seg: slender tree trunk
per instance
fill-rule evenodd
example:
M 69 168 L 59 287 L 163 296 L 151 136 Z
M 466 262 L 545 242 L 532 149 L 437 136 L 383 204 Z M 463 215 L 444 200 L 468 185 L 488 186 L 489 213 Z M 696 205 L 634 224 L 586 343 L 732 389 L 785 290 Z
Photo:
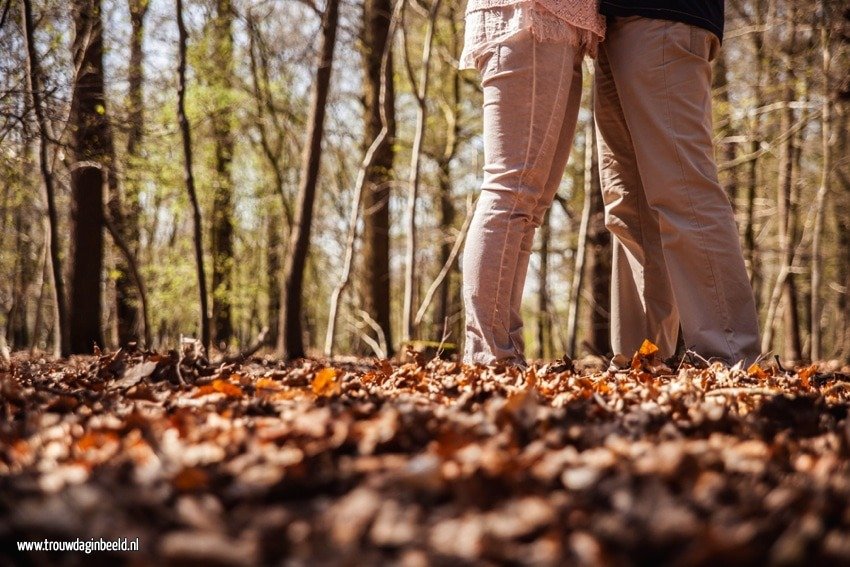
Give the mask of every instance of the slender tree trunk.
M 850 168 L 846 163 L 841 167 L 836 168 L 835 173 L 838 184 L 837 188 L 838 194 L 833 207 L 836 223 L 838 242 L 837 260 L 838 268 L 837 281 L 840 291 L 837 297 L 837 306 L 840 319 L 842 323 L 837 350 L 843 362 L 850 363 Z M 837 155 L 847 151 L 850 140 L 850 112 L 846 102 L 835 104 L 835 115 L 837 140 L 836 141 Z
M 427 98 L 430 80 L 431 60 L 432 50 L 438 12 L 441 4 L 441 0 L 433 0 L 430 10 L 423 49 L 421 67 L 417 87 L 417 82 L 406 47 L 407 43 L 405 35 L 405 61 L 409 79 L 414 87 L 417 103 L 416 124 L 412 152 L 406 211 L 406 232 L 405 265 L 402 342 L 407 343 L 415 336 L 413 309 L 416 284 L 417 221 L 416 214 L 419 188 L 421 177 L 421 161 L 427 117 Z
M 202 224 L 201 214 L 196 192 L 193 170 L 191 131 L 188 119 L 185 112 L 186 70 L 187 33 L 183 17 L 183 0 L 176 0 L 176 15 L 179 37 L 178 82 L 178 98 L 177 115 L 182 137 L 182 144 L 184 156 L 184 178 L 193 210 L 195 259 L 197 272 L 200 303 L 200 322 L 201 340 L 205 349 L 209 350 L 211 338 L 203 247 Z
M 795 363 L 801 361 L 802 353 L 798 306 L 798 294 L 793 272 L 793 248 L 795 242 L 793 192 L 795 177 L 794 159 L 795 155 L 795 135 L 790 132 L 795 120 L 794 111 L 791 105 L 795 98 L 796 77 L 790 64 L 793 58 L 795 43 L 796 25 L 792 24 L 789 33 L 789 40 L 784 54 L 787 72 L 783 94 L 783 106 L 780 116 L 780 134 L 786 136 L 780 148 L 777 196 L 778 237 L 780 250 L 780 258 L 779 273 L 775 285 L 781 288 L 781 292 L 773 291 L 771 298 L 781 298 L 783 302 L 784 339 L 786 360 Z M 768 317 L 765 323 L 762 350 L 766 352 L 771 349 L 775 332 L 775 301 L 772 300 L 768 310 Z
M 758 195 L 760 161 L 758 157 L 762 142 L 761 113 L 753 113 L 749 125 L 750 145 L 749 150 L 752 157 L 747 170 L 746 217 L 744 229 L 744 255 L 754 293 L 757 309 L 761 301 L 762 272 L 760 255 L 756 238 L 756 202 Z M 763 83 L 765 70 L 770 64 L 766 52 L 765 33 L 754 33 L 752 36 L 755 62 L 753 92 L 753 108 L 761 108 L 764 104 L 764 90 Z M 772 8 L 768 7 L 768 14 L 764 14 L 763 0 L 756 0 L 755 5 L 756 12 L 754 24 L 758 27 L 770 27 L 773 18 Z
M 70 354 L 70 350 L 65 289 L 60 258 L 60 250 L 58 236 L 58 214 L 55 199 L 55 193 L 52 173 L 49 164 L 48 151 L 49 129 L 44 110 L 41 94 L 41 78 L 39 62 L 34 43 L 34 29 L 31 0 L 22 0 L 22 26 L 25 32 L 24 36 L 27 52 L 27 90 L 33 106 L 39 131 L 39 166 L 44 186 L 48 211 L 47 242 L 52 274 L 54 301 L 54 328 L 55 332 L 54 343 L 55 354 L 64 358 Z
M 584 184 L 583 205 L 572 278 L 568 300 L 567 329 L 566 343 L 568 356 L 576 356 L 580 299 L 584 281 L 590 225 L 593 212 L 593 177 L 594 165 L 597 161 L 596 154 L 596 143 L 594 122 L 592 112 L 585 127 L 585 145 Z M 593 109 L 592 99 L 589 105 Z
M 39 264 L 41 276 L 38 284 L 39 294 L 37 300 L 35 314 L 35 319 L 31 341 L 29 348 L 30 356 L 34 355 L 38 346 L 42 329 L 44 316 L 43 316 L 45 300 L 47 293 L 46 289 L 50 276 L 49 272 L 50 266 L 49 240 L 45 240 L 43 247 Z
M 736 142 L 730 139 L 736 134 L 733 125 L 732 106 L 729 89 L 728 72 L 725 50 L 721 49 L 715 62 L 713 73 L 713 89 L 716 99 L 721 104 L 716 104 L 714 108 L 719 108 L 722 113 L 722 118 L 718 121 L 722 126 L 719 132 L 724 139 L 721 150 L 724 161 L 733 162 L 736 158 Z M 730 200 L 734 212 L 737 210 L 737 204 L 739 187 L 738 168 L 733 166 L 723 177 L 723 187 Z
M 338 26 L 340 0 L 327 0 L 322 22 L 321 41 L 312 96 L 307 141 L 305 145 L 294 226 L 284 272 L 284 304 L 281 313 L 281 337 L 278 345 L 284 357 L 289 360 L 305 357 L 303 330 L 303 289 L 304 275 L 310 243 L 314 204 L 318 185 L 322 152 L 322 141 Z
M 395 154 L 395 108 L 394 67 L 390 34 L 393 6 L 392 0 L 366 0 L 363 5 L 363 26 L 361 30 L 363 53 L 364 79 L 363 83 L 365 131 L 363 141 L 364 152 L 377 139 L 383 129 L 387 130 L 385 138 L 376 149 L 371 166 L 367 170 L 363 198 L 362 301 L 362 308 L 382 329 L 389 352 L 387 356 L 392 356 L 393 346 L 391 317 L 390 224 L 389 204 Z M 381 102 L 382 84 L 385 91 L 383 109 Z
M 103 26 L 100 0 L 74 0 L 72 6 L 75 35 L 73 43 L 73 56 L 76 73 L 73 85 L 70 122 L 74 162 L 71 168 L 72 202 L 72 215 L 71 242 L 73 247 L 71 279 L 70 326 L 70 348 L 73 353 L 91 353 L 94 346 L 104 346 L 101 324 L 102 310 L 101 280 L 104 262 L 104 188 L 108 186 L 113 157 L 111 131 L 107 117 L 103 70 Z
M 285 222 L 281 225 L 273 215 L 269 217 L 267 261 L 269 276 L 267 288 L 268 306 L 267 310 L 268 328 L 265 341 L 270 345 L 277 345 L 280 337 L 280 315 L 282 294 L 281 273 L 281 250 L 282 242 L 288 242 L 293 222 L 292 214 L 287 192 L 285 174 L 289 167 L 288 153 L 283 151 L 284 129 L 276 115 L 275 103 L 270 92 L 270 84 L 267 59 L 264 55 L 264 48 L 254 15 L 249 10 L 247 18 L 249 45 L 249 57 L 255 106 L 257 114 L 257 126 L 262 152 L 273 172 L 275 183 L 275 193 L 280 196 Z M 275 128 L 277 137 L 274 141 L 266 121 L 271 121 Z
M 829 32 L 829 21 L 827 2 L 822 0 L 820 6 L 822 13 L 821 30 L 822 74 L 824 82 L 821 133 L 822 158 L 821 181 L 816 198 L 816 213 L 812 245 L 811 300 L 811 341 L 810 360 L 815 361 L 820 360 L 822 343 L 821 322 L 822 311 L 821 300 L 821 266 L 822 260 L 821 241 L 822 237 L 826 202 L 828 197 L 832 164 L 830 142 L 832 122 L 831 102 L 832 92 L 829 78 L 831 67 L 831 54 Z
M 450 29 L 449 46 L 451 58 L 449 69 L 451 74 L 450 89 L 451 96 L 447 102 L 441 103 L 447 126 L 446 142 L 442 154 L 437 161 L 439 190 L 439 225 L 442 238 L 439 256 L 440 265 L 446 265 L 451 254 L 452 246 L 451 234 L 457 216 L 453 198 L 452 164 L 458 152 L 461 129 L 461 77 L 453 62 L 460 57 L 462 36 L 458 32 L 456 12 L 457 6 L 453 3 L 449 3 L 447 11 L 447 19 Z M 455 292 L 454 284 L 459 275 L 458 265 L 453 263 L 444 283 L 440 288 L 438 301 L 433 320 L 435 340 L 442 341 L 445 331 L 459 339 L 462 332 L 459 318 L 455 317 L 457 309 L 455 299 L 460 295 Z M 453 319 L 459 320 L 456 324 L 446 326 Z
M 552 331 L 552 319 L 550 309 L 550 300 L 548 280 L 549 276 L 549 242 L 551 235 L 551 209 L 545 214 L 540 233 L 540 264 L 538 298 L 537 345 L 537 359 L 547 359 L 551 357 L 554 350 Z
M 139 175 L 141 171 L 141 149 L 144 133 L 144 53 L 143 49 L 144 23 L 150 0 L 127 0 L 131 26 L 130 45 L 130 56 L 128 64 L 128 84 L 127 101 L 128 123 L 123 201 L 120 216 L 113 211 L 112 216 L 118 230 L 134 259 L 138 257 L 141 207 L 139 199 L 140 187 Z M 142 312 L 139 290 L 129 272 L 119 268 L 119 274 L 116 280 L 116 306 L 118 318 L 118 336 L 121 345 L 140 340 L 143 322 L 147 317 Z M 146 342 L 150 342 L 150 330 L 144 329 Z
M 591 352 L 600 355 L 607 355 L 610 350 L 610 314 L 609 310 L 612 262 L 612 253 L 611 236 L 605 225 L 604 210 L 600 182 L 594 128 L 592 140 L 590 175 L 590 188 L 591 212 L 587 229 L 587 272 L 590 282 L 590 304 L 585 316 L 586 339 L 584 343 Z
M 451 237 L 456 217 L 456 212 L 452 197 L 452 189 L 450 161 L 441 159 L 438 165 L 439 171 L 438 175 L 439 191 L 439 227 L 441 240 L 438 257 L 440 266 L 446 265 L 450 256 L 453 244 Z M 457 265 L 453 263 L 451 271 L 440 288 L 436 307 L 434 311 L 433 322 L 433 339 L 439 342 L 443 339 L 444 330 L 453 308 L 452 279 L 451 274 L 457 272 Z
M 268 276 L 267 292 L 268 302 L 267 312 L 268 326 L 268 331 L 265 344 L 276 345 L 279 337 L 279 320 L 281 291 L 281 282 L 280 278 L 281 262 L 280 254 L 281 246 L 281 232 L 277 217 L 270 216 L 268 220 L 267 232 L 268 236 L 267 264 Z
M 232 340 L 234 330 L 232 317 L 233 273 L 234 256 L 233 193 L 232 166 L 234 145 L 230 95 L 233 79 L 233 8 L 231 0 L 216 0 L 212 26 L 212 51 L 208 71 L 210 83 L 214 89 L 217 102 L 211 117 L 214 145 L 215 174 L 213 183 L 212 238 L 212 324 L 216 346 L 223 349 Z

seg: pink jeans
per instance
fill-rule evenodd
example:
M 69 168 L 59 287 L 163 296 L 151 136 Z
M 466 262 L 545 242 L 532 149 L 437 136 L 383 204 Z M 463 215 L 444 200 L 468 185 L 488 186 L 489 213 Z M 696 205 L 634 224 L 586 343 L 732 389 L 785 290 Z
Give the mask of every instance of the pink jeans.
M 580 103 L 582 83 L 581 58 L 571 44 L 538 42 L 529 31 L 523 31 L 499 44 L 478 58 L 476 63 L 482 79 L 485 165 L 482 189 L 466 241 L 463 259 L 463 291 L 466 319 L 464 363 L 487 364 L 500 361 L 525 365 L 521 302 L 534 236 L 559 187 L 571 149 Z

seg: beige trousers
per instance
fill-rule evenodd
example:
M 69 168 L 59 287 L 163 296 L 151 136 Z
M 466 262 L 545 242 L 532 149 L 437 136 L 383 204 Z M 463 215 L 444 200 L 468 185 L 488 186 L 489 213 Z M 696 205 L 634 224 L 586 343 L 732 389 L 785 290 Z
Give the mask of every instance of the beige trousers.
M 521 303 L 535 231 L 540 226 L 560 184 L 571 149 L 580 104 L 582 80 L 581 60 L 576 48 L 566 43 L 540 42 L 526 29 L 495 46 L 476 60 L 483 88 L 484 181 L 467 237 L 463 257 L 463 293 L 466 321 L 464 362 L 484 364 L 503 361 L 521 365 L 525 363 Z
M 712 139 L 710 63 L 719 47 L 719 40 L 711 32 L 682 23 L 637 17 L 609 19 L 606 40 L 601 44 L 596 69 L 595 117 L 599 140 L 600 170 L 607 225 L 613 237 L 611 336 L 614 353 L 632 354 L 646 337 L 658 344 L 665 357 L 674 354 L 680 323 L 686 346 L 707 358 L 717 358 L 726 362 L 751 361 L 759 354 L 758 323 L 753 294 L 745 267 L 731 205 L 718 180 Z

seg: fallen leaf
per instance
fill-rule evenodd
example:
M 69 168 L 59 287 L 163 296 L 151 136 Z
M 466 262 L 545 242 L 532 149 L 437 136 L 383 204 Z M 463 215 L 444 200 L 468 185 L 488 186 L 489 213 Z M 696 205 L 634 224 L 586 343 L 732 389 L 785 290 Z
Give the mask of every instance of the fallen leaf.
M 312 390 L 317 396 L 324 397 L 331 397 L 337 395 L 341 392 L 341 386 L 339 382 L 336 369 L 332 368 L 324 368 L 317 373 L 312 384 Z
M 136 385 L 143 379 L 151 375 L 157 367 L 157 362 L 151 361 L 147 361 L 129 368 L 124 374 L 122 378 L 114 382 L 113 386 L 117 388 L 129 388 Z
M 798 370 L 798 375 L 803 386 L 803 387 L 808 389 L 811 388 L 811 384 L 810 380 L 813 375 L 817 372 L 818 368 L 818 364 L 814 364 L 805 368 Z
M 212 386 L 215 391 L 223 393 L 229 397 L 239 398 L 244 395 L 242 389 L 238 386 L 230 382 L 221 379 L 217 379 L 212 384 Z
M 760 380 L 764 380 L 768 379 L 768 374 L 764 371 L 758 363 L 752 363 L 747 370 L 747 374 L 751 377 L 757 378 Z
M 659 347 L 647 339 L 643 343 L 638 351 L 641 356 L 649 357 L 654 355 L 660 351 Z

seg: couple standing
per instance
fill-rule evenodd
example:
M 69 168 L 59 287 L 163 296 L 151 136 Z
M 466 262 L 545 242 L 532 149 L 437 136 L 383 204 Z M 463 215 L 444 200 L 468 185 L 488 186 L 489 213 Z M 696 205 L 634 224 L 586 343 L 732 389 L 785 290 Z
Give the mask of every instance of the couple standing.
M 759 355 L 757 315 L 730 202 L 719 184 L 713 150 L 711 111 L 711 63 L 719 48 L 724 26 L 724 0 L 468 0 L 463 68 L 477 68 L 482 80 L 485 163 L 482 191 L 468 236 L 463 261 L 463 290 L 467 324 L 465 362 L 487 364 L 499 361 L 525 365 L 520 307 L 534 235 L 558 190 L 573 143 L 582 89 L 582 59 L 586 54 L 595 58 L 595 114 L 606 225 L 613 235 L 613 270 L 611 296 L 611 337 L 614 353 L 632 354 L 646 338 L 657 344 L 665 358 L 674 355 L 680 324 L 686 346 L 703 356 L 733 364 L 741 360 L 751 362 Z

